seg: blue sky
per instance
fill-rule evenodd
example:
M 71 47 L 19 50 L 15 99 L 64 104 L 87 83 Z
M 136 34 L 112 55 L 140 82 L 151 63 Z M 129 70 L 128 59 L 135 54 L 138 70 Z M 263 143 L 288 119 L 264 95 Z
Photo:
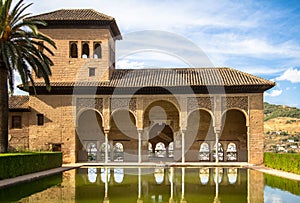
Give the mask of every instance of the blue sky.
M 158 30 L 173 33 L 192 42 L 202 50 L 215 67 L 230 67 L 256 75 L 276 82 L 277 86 L 265 93 L 265 101 L 270 103 L 281 104 L 300 107 L 300 7 L 300 2 L 296 0 L 267 0 L 253 1 L 201 0 L 162 0 L 158 1 L 150 0 L 125 0 L 121 1 L 113 0 L 106 1 L 98 0 L 90 0 L 86 1 L 78 0 L 53 0 L 49 1 L 31 0 L 25 0 L 26 3 L 34 3 L 28 10 L 33 14 L 43 13 L 63 8 L 92 8 L 100 12 L 114 17 L 124 37 L 129 33 L 146 30 Z M 118 62 L 117 66 L 124 68 L 165 67 L 183 67 L 188 65 L 176 57 L 172 56 L 167 53 L 152 52 L 137 53 L 124 58 Z

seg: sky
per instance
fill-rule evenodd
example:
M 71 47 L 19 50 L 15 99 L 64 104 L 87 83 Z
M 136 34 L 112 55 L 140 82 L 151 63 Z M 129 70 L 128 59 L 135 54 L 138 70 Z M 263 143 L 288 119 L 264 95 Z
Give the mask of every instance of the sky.
M 174 40 L 164 41 L 169 45 L 175 41 L 188 41 L 200 50 L 209 62 L 203 64 L 218 67 L 229 67 L 277 82 L 275 87 L 264 93 L 264 101 L 271 103 L 300 107 L 300 2 L 296 0 L 262 0 L 258 1 L 218 0 L 213 1 L 209 0 L 121 0 L 85 0 L 53 0 L 49 1 L 33 0 L 25 0 L 26 3 L 34 3 L 26 10 L 34 15 L 59 9 L 90 8 L 115 18 L 124 39 L 117 42 L 117 55 L 119 49 L 122 53 L 122 44 L 126 43 L 127 36 L 131 39 L 139 33 L 139 38 L 152 44 L 153 36 L 158 36 L 161 42 L 166 36 Z M 117 68 L 187 67 L 193 65 L 179 53 L 172 54 L 171 50 L 162 50 L 156 47 L 152 49 L 144 49 L 139 52 L 134 52 L 117 58 Z M 154 33 L 150 39 L 142 35 L 149 32 Z

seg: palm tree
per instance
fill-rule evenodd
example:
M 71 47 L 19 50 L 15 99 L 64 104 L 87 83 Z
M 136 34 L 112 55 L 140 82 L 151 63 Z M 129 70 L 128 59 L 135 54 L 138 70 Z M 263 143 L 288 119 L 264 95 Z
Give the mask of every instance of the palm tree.
M 39 33 L 37 27 L 46 25 L 45 22 L 32 19 L 25 19 L 30 15 L 23 12 L 32 4 L 24 5 L 23 0 L 19 0 L 17 4 L 13 7 L 12 4 L 12 0 L 0 0 L 0 78 L 0 153 L 7 152 L 8 148 L 8 86 L 13 93 L 14 73 L 15 71 L 19 73 L 22 82 L 25 89 L 29 89 L 30 83 L 34 88 L 34 82 L 32 76 L 32 74 L 40 75 L 45 81 L 47 89 L 50 91 L 50 84 L 49 77 L 51 74 L 50 66 L 54 64 L 47 55 L 54 55 L 50 48 L 55 48 L 55 43 L 47 37 Z M 41 41 L 46 42 L 50 47 L 45 46 Z

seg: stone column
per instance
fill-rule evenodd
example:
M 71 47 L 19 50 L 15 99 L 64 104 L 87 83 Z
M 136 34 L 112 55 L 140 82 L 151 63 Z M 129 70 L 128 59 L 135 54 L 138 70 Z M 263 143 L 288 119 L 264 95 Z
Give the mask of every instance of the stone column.
M 108 135 L 109 131 L 108 130 L 104 130 L 105 138 L 105 163 L 108 163 Z
M 218 152 L 218 148 L 219 138 L 220 132 L 221 131 L 217 130 L 215 132 L 215 143 L 216 157 L 216 163 L 220 162 L 219 161 Z
M 186 129 L 181 129 L 181 146 L 182 144 L 181 148 L 182 146 L 181 155 L 182 163 L 185 163 L 185 135 Z
M 114 160 L 114 149 L 113 140 L 110 140 L 109 142 L 110 148 L 111 152 L 110 150 L 110 154 L 111 162 L 115 161 Z
M 142 129 L 138 129 L 138 163 L 141 163 L 142 161 L 142 148 L 141 150 L 142 146 L 142 136 L 143 130 Z

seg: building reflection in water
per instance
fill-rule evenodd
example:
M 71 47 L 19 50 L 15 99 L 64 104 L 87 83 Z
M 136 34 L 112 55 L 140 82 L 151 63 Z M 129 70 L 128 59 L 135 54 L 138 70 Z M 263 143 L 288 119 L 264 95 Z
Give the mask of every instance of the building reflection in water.
M 166 168 L 162 167 L 154 168 L 112 168 L 105 167 L 101 168 L 94 168 L 78 169 L 77 175 L 82 176 L 75 178 L 79 180 L 88 180 L 76 186 L 75 191 L 76 195 L 75 199 L 79 202 L 88 196 L 91 198 L 98 196 L 98 202 L 117 202 L 122 200 L 130 202 L 136 201 L 137 203 L 150 202 L 154 203 L 159 202 L 167 202 L 172 203 L 179 202 L 183 203 L 188 202 L 212 202 L 216 203 L 227 202 L 250 202 L 252 203 L 263 202 L 264 188 L 263 174 L 252 170 L 233 168 L 209 168 L 205 167 L 201 168 Z
M 184 202 L 206 202 L 211 203 L 215 202 L 225 203 L 246 202 L 250 203 L 279 202 L 283 201 L 290 202 L 300 202 L 299 187 L 299 182 L 265 174 L 255 170 L 251 170 L 236 168 L 175 168 L 177 167 L 165 168 L 161 167 L 156 170 L 153 168 L 109 168 L 92 167 L 90 168 L 81 168 L 74 170 L 70 170 L 58 175 L 45 180 L 43 179 L 27 184 L 22 184 L 2 191 L 1 200 L 6 200 L 13 199 L 13 202 L 27 203 L 61 202 L 75 202 L 79 203 L 84 202 L 95 203 L 103 202 L 107 203 L 124 202 L 150 203 L 163 202 L 175 203 Z M 157 183 L 157 179 L 157 173 L 160 177 Z

